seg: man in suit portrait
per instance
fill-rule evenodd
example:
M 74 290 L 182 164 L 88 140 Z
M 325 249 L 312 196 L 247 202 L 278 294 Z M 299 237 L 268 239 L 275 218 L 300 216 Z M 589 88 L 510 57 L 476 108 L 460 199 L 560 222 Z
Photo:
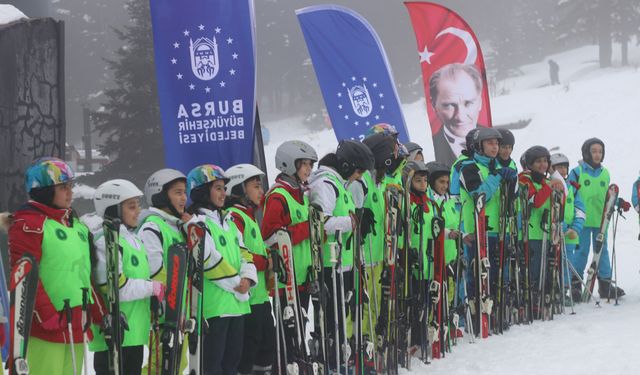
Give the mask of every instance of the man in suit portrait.
M 466 147 L 465 138 L 468 132 L 478 126 L 478 118 L 482 108 L 482 91 L 483 85 L 481 75 L 476 66 L 457 63 L 452 63 L 442 67 L 431 75 L 429 83 L 430 89 L 431 103 L 441 127 L 433 137 L 436 160 L 450 166 Z

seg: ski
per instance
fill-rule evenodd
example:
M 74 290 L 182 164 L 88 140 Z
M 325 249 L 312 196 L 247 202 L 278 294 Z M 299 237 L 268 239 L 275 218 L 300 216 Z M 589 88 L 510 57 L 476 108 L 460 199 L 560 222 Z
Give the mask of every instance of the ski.
M 26 358 L 28 342 L 34 308 L 39 277 L 38 272 L 38 265 L 31 254 L 25 253 L 18 261 L 15 265 L 11 273 L 10 288 L 10 303 L 12 308 L 13 316 L 11 323 L 12 339 L 10 342 L 10 350 L 11 362 L 9 368 L 9 374 L 16 375 L 26 375 L 30 372 Z
M 184 243 L 177 243 L 170 246 L 167 253 L 166 275 L 166 289 L 164 305 L 164 327 L 161 335 L 162 357 L 162 375 L 174 375 L 178 374 L 183 341 L 183 306 L 185 286 L 185 282 L 187 270 L 187 259 L 188 249 Z
M 396 269 L 397 288 L 400 293 L 398 300 L 398 336 L 399 364 L 410 371 L 411 357 L 410 351 L 412 331 L 413 301 L 413 292 L 410 280 L 410 269 L 411 265 L 410 256 L 411 230 L 412 226 L 411 221 L 411 202 L 410 195 L 412 179 L 415 173 L 415 169 L 410 169 L 405 177 L 404 186 L 402 229 L 403 237 L 403 244 L 399 250 L 400 261 L 399 265 Z
M 189 306 L 189 317 L 185 324 L 185 332 L 189 333 L 188 340 L 189 364 L 189 375 L 199 375 L 203 374 L 202 350 L 203 346 L 203 308 L 204 302 L 203 298 L 204 284 L 204 263 L 205 229 L 204 224 L 200 223 L 195 224 L 193 223 L 188 225 L 187 232 L 187 245 L 191 255 L 188 260 L 189 266 L 188 276 Z
M 593 248 L 593 257 L 590 265 L 587 271 L 587 278 L 585 288 L 582 295 L 582 302 L 588 302 L 593 292 L 597 276 L 602 247 L 603 247 L 607 230 L 615 209 L 615 205 L 617 201 L 619 190 L 618 186 L 614 184 L 611 184 L 608 189 L 606 194 L 605 203 L 600 226 Z
M 551 320 L 555 313 L 560 313 L 564 306 L 562 300 L 563 289 L 561 283 L 563 276 L 561 264 L 561 245 L 562 229 L 564 217 L 564 192 L 553 190 L 551 197 L 550 236 L 551 240 L 551 244 L 548 262 L 550 269 L 550 280 L 549 291 L 550 299 L 547 303 L 545 299 L 545 311 Z
M 113 219 L 105 218 L 103 222 L 103 228 L 105 243 L 107 278 L 107 293 L 106 291 L 108 314 L 104 337 L 109 349 L 109 369 L 116 375 L 122 374 L 122 345 L 119 297 L 119 274 L 120 254 L 119 233 L 121 222 L 119 219 Z
M 530 323 L 533 323 L 533 301 L 530 275 L 529 260 L 530 255 L 529 246 L 529 227 L 530 211 L 528 187 L 526 184 L 519 184 L 519 194 L 521 209 L 522 227 L 522 253 L 521 260 L 522 264 L 521 271 L 523 274 L 522 295 L 523 293 L 523 306 L 519 307 L 520 315 L 523 321 Z
M 316 364 L 319 373 L 324 375 L 327 361 L 327 348 L 329 347 L 325 321 L 325 315 L 327 307 L 327 298 L 328 292 L 324 280 L 323 248 L 324 238 L 324 214 L 319 206 L 311 204 L 309 207 L 309 222 L 310 228 L 309 235 L 312 254 L 312 265 L 308 289 L 311 297 L 312 304 L 314 311 L 314 327 L 309 344 L 310 353 L 312 362 Z
M 440 217 L 434 216 L 431 223 L 431 227 L 433 235 L 433 266 L 434 268 L 433 279 L 430 284 L 429 291 L 431 299 L 432 309 L 429 327 L 429 334 L 432 347 L 432 358 L 437 359 L 444 353 L 446 332 L 445 325 L 444 305 L 445 301 L 444 293 L 446 289 L 444 286 L 446 279 L 445 257 L 444 250 L 444 230 L 444 220 Z
M 475 310 L 479 336 L 483 338 L 488 338 L 490 327 L 489 319 L 492 309 L 493 302 L 490 295 L 489 284 L 490 286 L 489 273 L 490 264 L 488 257 L 486 221 L 485 208 L 485 195 L 481 193 L 474 196 L 476 241 L 475 275 L 476 281 L 476 293 Z

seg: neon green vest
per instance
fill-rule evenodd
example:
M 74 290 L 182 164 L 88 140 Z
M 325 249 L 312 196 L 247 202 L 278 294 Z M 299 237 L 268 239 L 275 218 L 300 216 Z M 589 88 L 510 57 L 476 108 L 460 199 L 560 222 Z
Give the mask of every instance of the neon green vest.
M 433 235 L 431 228 L 432 220 L 434 216 L 434 208 L 431 202 L 426 202 L 429 212 L 424 212 L 423 208 L 415 203 L 411 203 L 412 220 L 412 224 L 410 248 L 420 252 L 420 231 L 422 226 L 422 246 L 423 268 L 423 276 L 425 280 L 430 278 L 433 273 L 433 263 L 431 259 L 433 256 L 433 249 L 432 245 Z M 419 214 L 422 216 L 422 224 L 421 226 Z
M 262 238 L 259 226 L 252 218 L 240 209 L 232 207 L 228 210 L 241 216 L 244 223 L 244 229 L 243 238 L 244 244 L 251 253 L 265 257 L 267 257 L 266 246 Z M 266 285 L 265 271 L 258 271 L 258 283 L 251 291 L 250 304 L 253 305 L 265 303 L 270 299 Z
M 147 298 L 123 302 L 120 302 L 120 311 L 125 314 L 129 326 L 129 330 L 125 332 L 123 346 L 139 346 L 148 344 L 150 325 L 150 300 L 147 296 Z M 141 279 L 148 280 L 150 276 L 149 264 L 146 251 L 141 242 L 136 238 L 140 250 L 133 246 L 121 236 L 119 242 L 122 248 L 122 273 L 129 279 Z M 90 350 L 96 352 L 108 350 L 103 334 L 98 326 L 92 324 L 93 339 L 90 345 Z
M 564 222 L 569 226 L 572 224 L 575 218 L 575 195 L 573 187 L 570 185 L 566 187 L 568 192 L 565 203 Z M 572 239 L 565 237 L 565 243 L 574 245 L 579 243 L 579 237 Z
M 352 197 L 351 192 L 347 191 L 340 180 L 334 175 L 330 173 L 325 173 L 323 176 L 330 180 L 337 189 L 336 204 L 331 216 L 334 217 L 348 217 L 351 213 L 355 212 L 355 206 Z M 343 267 L 348 267 L 353 265 L 354 256 L 352 231 L 350 231 L 341 233 L 342 244 L 341 263 Z M 330 244 L 336 242 L 335 233 L 327 233 L 327 240 L 324 244 L 323 257 L 324 255 L 324 267 L 332 267 L 330 249 Z
M 610 183 L 610 176 L 608 170 L 603 167 L 599 177 L 592 177 L 585 171 L 582 165 L 580 167 L 580 174 L 578 182 L 580 186 L 580 193 L 585 206 L 586 216 L 584 227 L 596 228 L 600 227 L 605 201 L 606 194 Z
M 487 227 L 488 233 L 497 234 L 499 230 L 500 195 L 500 188 L 498 188 L 488 202 L 486 202 L 485 211 L 488 221 Z M 475 204 L 472 196 L 463 188 L 461 188 L 462 208 L 463 214 L 464 230 L 466 234 L 475 233 L 475 218 L 474 214 Z M 483 181 L 489 176 L 489 168 L 479 163 L 475 163 L 481 174 Z
M 370 171 L 366 171 L 361 178 L 365 183 L 367 187 L 367 193 L 362 207 L 371 209 L 375 220 L 375 235 L 372 230 L 365 238 L 363 251 L 366 264 L 373 264 L 382 262 L 384 255 L 383 251 L 384 245 L 384 219 L 385 213 L 384 190 L 384 184 L 377 185 Z
M 296 285 L 303 285 L 306 283 L 309 271 L 309 268 L 312 264 L 312 258 L 309 239 L 308 238 L 293 246 L 292 250 L 294 262 L 296 282 Z M 267 200 L 272 194 L 276 193 L 279 194 L 285 198 L 288 208 L 292 225 L 308 221 L 309 210 L 308 209 L 309 204 L 307 196 L 304 196 L 304 200 L 301 205 L 286 189 L 278 187 L 273 190 L 267 197 Z M 280 288 L 284 287 L 284 284 L 280 283 Z
M 541 207 L 535 208 L 531 202 L 530 205 L 529 233 L 529 240 L 542 240 L 544 235 L 543 230 L 541 226 L 543 216 L 546 212 L 547 217 L 545 219 L 547 224 L 544 230 L 548 232 L 550 229 L 549 221 L 550 219 L 551 201 L 550 196 L 544 203 Z M 542 188 L 542 184 L 539 184 L 531 180 L 537 192 Z M 547 232 L 547 238 L 550 239 L 550 238 Z M 548 182 L 548 179 L 545 180 Z
M 249 301 L 241 302 L 237 300 L 233 294 L 222 289 L 210 280 L 206 279 L 204 282 L 204 287 L 203 300 L 204 298 L 203 312 L 204 318 L 208 319 L 227 315 L 236 316 L 248 314 L 251 311 Z M 205 221 L 213 239 L 217 250 L 227 262 L 239 272 L 241 267 L 242 256 L 237 235 L 238 231 L 237 227 L 231 222 L 229 222 L 229 228 L 225 230 L 214 222 L 211 218 L 207 217 Z
M 39 277 L 48 296 L 57 311 L 62 311 L 64 307 L 64 300 L 69 299 L 71 308 L 82 305 L 82 288 L 91 288 L 91 279 L 90 245 L 88 241 L 88 228 L 74 217 L 70 228 L 52 219 L 46 219 L 44 223 L 42 245 L 42 254 L 39 265 Z
M 459 230 L 460 220 L 460 213 L 456 207 L 456 203 L 454 199 L 449 199 L 438 203 L 441 214 L 445 221 L 445 228 L 452 230 Z M 457 248 L 457 240 L 451 239 L 445 237 L 445 263 L 449 264 L 457 258 L 458 249 Z

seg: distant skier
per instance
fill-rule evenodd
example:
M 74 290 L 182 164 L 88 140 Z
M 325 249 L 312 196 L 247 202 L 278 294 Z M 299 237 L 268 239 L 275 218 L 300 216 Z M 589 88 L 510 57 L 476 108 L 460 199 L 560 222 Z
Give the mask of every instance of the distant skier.
M 560 69 L 558 63 L 551 59 L 548 61 L 549 67 L 549 71 L 551 83 L 551 85 L 558 85 L 560 84 L 559 75 L 559 71 Z

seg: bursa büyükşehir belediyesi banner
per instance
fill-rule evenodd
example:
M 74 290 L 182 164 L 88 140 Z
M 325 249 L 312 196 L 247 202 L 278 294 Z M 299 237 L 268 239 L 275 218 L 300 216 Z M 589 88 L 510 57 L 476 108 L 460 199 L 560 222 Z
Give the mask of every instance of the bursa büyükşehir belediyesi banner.
M 344 7 L 332 5 L 321 5 L 304 8 L 296 11 L 316 75 L 337 140 L 350 139 L 362 140 L 372 126 L 382 123 L 392 124 L 399 133 L 398 138 L 406 143 L 409 139 L 387 56 L 377 35 L 369 23 L 361 16 L 352 10 Z
M 436 160 L 451 166 L 466 146 L 465 137 L 470 130 L 479 126 L 488 127 L 492 125 L 485 66 L 479 43 L 471 28 L 459 15 L 442 5 L 423 2 L 405 2 L 407 7 L 416 37 L 419 60 L 422 70 L 428 117 L 432 134 Z
M 249 0 L 224 1 L 220 0 L 191 0 L 184 2 L 169 0 L 150 0 L 153 30 L 155 63 L 165 151 L 166 166 L 186 172 L 197 165 L 211 163 L 227 168 L 235 164 L 253 162 L 253 150 L 256 76 L 253 2 Z

